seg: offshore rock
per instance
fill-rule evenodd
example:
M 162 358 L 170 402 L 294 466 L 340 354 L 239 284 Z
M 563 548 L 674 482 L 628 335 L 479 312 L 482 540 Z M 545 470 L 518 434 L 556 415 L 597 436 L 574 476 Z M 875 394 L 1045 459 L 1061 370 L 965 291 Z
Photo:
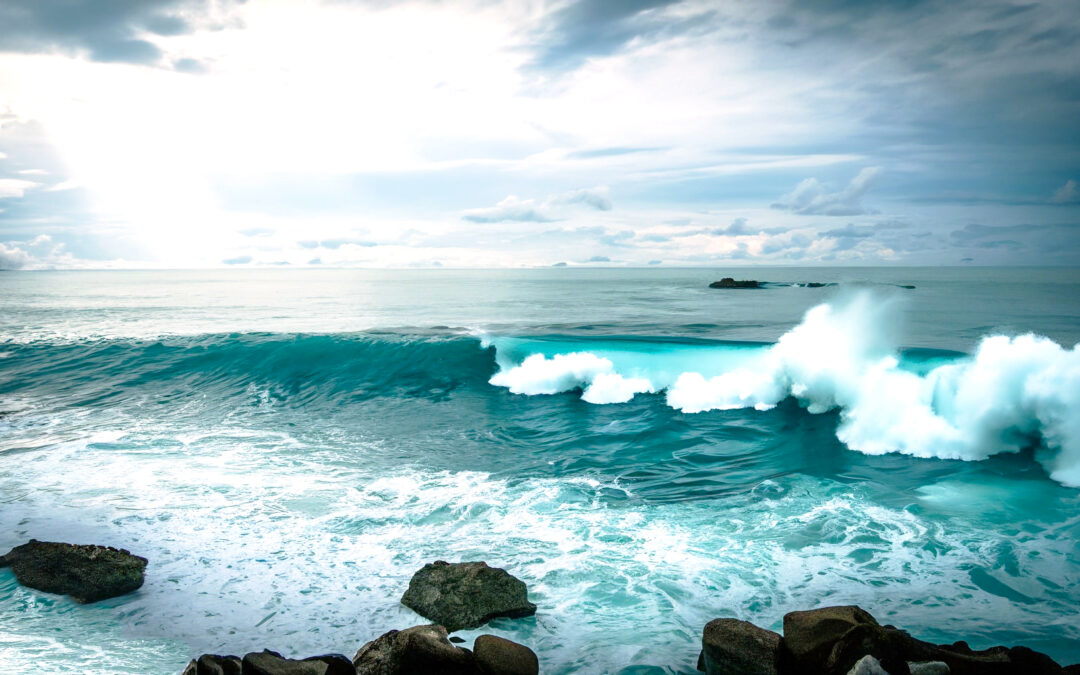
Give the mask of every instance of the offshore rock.
M 736 280 L 730 276 L 709 284 L 709 288 L 729 289 L 756 289 L 761 287 L 759 282 L 755 280 Z
M 127 550 L 101 546 L 46 542 L 32 539 L 26 544 L 14 548 L 0 559 L 0 567 L 10 566 L 19 584 L 45 592 L 68 595 L 78 602 L 87 603 L 122 595 L 142 587 L 147 559 L 133 555 Z
M 698 668 L 711 675 L 777 675 L 782 639 L 780 635 L 745 621 L 727 618 L 721 618 L 709 622 L 704 628 L 702 642 L 702 653 Z
M 350 660 L 342 655 L 334 654 L 317 656 L 299 660 L 287 659 L 280 654 L 269 650 L 246 654 L 242 662 L 242 675 L 355 675 L 355 668 Z
M 399 631 L 392 630 L 366 644 L 358 651 L 353 660 L 357 675 L 419 675 L 425 673 L 438 673 L 448 675 L 475 675 L 479 672 L 473 652 L 455 646 L 449 641 L 446 629 L 438 625 L 422 625 Z
M 525 646 L 497 636 L 485 634 L 478 637 L 474 643 L 473 650 L 479 670 L 485 675 L 539 675 L 539 661 L 534 651 Z
M 479 627 L 495 617 L 519 618 L 536 614 L 536 605 L 528 601 L 525 584 L 502 569 L 490 567 L 484 562 L 451 563 L 437 561 L 426 565 L 413 576 L 401 601 L 406 606 L 452 632 L 462 629 Z

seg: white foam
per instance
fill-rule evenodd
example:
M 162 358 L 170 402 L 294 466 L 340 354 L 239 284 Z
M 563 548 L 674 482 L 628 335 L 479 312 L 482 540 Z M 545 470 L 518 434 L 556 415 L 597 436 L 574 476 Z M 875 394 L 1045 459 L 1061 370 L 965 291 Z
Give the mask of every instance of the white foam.
M 587 352 L 529 356 L 519 365 L 505 364 L 490 382 L 524 394 L 546 394 L 583 389 L 582 399 L 594 403 L 628 402 L 636 393 L 666 390 L 667 404 L 688 413 L 743 408 L 770 409 L 789 396 L 799 399 L 812 414 L 839 408 L 841 419 L 836 436 L 850 448 L 869 454 L 898 452 L 920 457 L 979 460 L 1001 452 L 1017 452 L 1041 438 L 1043 447 L 1036 455 L 1057 482 L 1080 487 L 1080 353 L 1037 335 L 984 337 L 972 357 L 918 375 L 900 367 L 895 326 L 896 306 L 879 296 L 866 291 L 810 309 L 800 324 L 781 337 L 775 345 L 727 371 L 717 373 L 683 372 L 671 381 L 657 368 L 650 374 L 649 363 L 636 362 L 632 377 L 618 373 L 612 361 Z

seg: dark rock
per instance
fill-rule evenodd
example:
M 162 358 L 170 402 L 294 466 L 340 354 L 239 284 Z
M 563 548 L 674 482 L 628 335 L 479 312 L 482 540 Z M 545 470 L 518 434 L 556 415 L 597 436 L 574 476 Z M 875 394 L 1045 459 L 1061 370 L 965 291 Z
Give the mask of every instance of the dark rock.
M 479 670 L 486 675 L 539 675 L 539 662 L 535 653 L 528 647 L 497 636 L 484 634 L 475 639 L 473 650 Z
M 1080 675 L 1080 664 L 1075 664 L 1068 666 L 1064 667 L 1062 672 L 1066 675 Z
M 438 561 L 426 565 L 413 576 L 401 602 L 421 615 L 443 626 L 451 632 L 466 628 L 475 628 L 487 623 L 490 619 L 503 616 L 517 618 L 536 614 L 536 605 L 528 601 L 526 585 L 502 569 L 490 567 L 484 562 L 451 563 Z
M 449 642 L 446 629 L 438 625 L 422 625 L 399 631 L 391 631 L 364 645 L 357 653 L 353 660 L 357 675 L 420 675 L 428 673 L 438 673 L 448 675 L 477 675 L 478 670 L 473 653 Z
M 884 627 L 874 623 L 861 623 L 852 627 L 836 640 L 820 672 L 841 675 L 849 672 L 864 656 L 872 656 L 889 675 L 911 675 L 907 663 L 910 654 L 916 653 L 911 644 L 914 640 L 904 632 L 890 627 Z
M 132 592 L 142 586 L 147 559 L 133 555 L 127 550 L 98 546 L 36 541 L 32 539 L 26 544 L 14 548 L 0 559 L 0 567 L 10 565 L 16 578 L 22 585 L 45 592 L 70 595 L 77 602 L 88 603 Z
M 242 675 L 355 675 L 355 669 L 352 663 L 344 656 L 335 654 L 312 657 L 301 660 L 288 659 L 276 652 L 265 650 L 261 652 L 255 652 L 245 655 L 242 662 Z
M 709 284 L 709 288 L 730 289 L 755 289 L 760 288 L 759 282 L 755 280 L 736 280 L 730 277 L 725 277 L 718 281 L 713 282 Z
M 833 606 L 813 610 L 791 612 L 785 615 L 783 621 L 784 647 L 794 658 L 796 662 L 804 664 L 823 664 L 831 652 L 835 643 L 848 631 L 857 625 L 868 624 L 877 625 L 876 620 L 868 613 L 856 606 Z M 870 652 L 862 652 L 856 659 L 860 658 Z
M 183 675 L 242 675 L 242 663 L 239 656 L 226 656 L 210 654 L 205 654 L 190 662 Z
M 460 644 L 467 642 L 462 638 L 457 636 L 451 636 L 448 638 L 451 643 Z
M 908 665 L 911 675 L 950 675 L 950 669 L 946 663 L 939 661 L 927 661 L 923 662 L 909 662 Z
M 702 642 L 702 656 L 698 667 L 710 675 L 777 675 L 781 636 L 774 632 L 760 628 L 749 622 L 727 618 L 711 620 L 704 628 Z

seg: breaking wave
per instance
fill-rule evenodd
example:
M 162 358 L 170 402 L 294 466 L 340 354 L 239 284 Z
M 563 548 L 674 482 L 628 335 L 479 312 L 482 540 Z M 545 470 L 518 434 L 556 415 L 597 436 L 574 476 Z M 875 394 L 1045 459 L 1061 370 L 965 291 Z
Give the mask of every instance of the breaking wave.
M 596 349 L 575 349 L 572 341 L 533 341 L 492 337 L 500 369 L 489 382 L 520 394 L 549 394 L 581 389 L 584 401 L 601 404 L 627 402 L 637 394 L 665 391 L 667 405 L 688 413 L 745 408 L 768 410 L 790 396 L 795 398 L 812 414 L 837 409 L 841 417 L 836 436 L 851 449 L 870 454 L 899 453 L 928 458 L 979 460 L 996 454 L 1036 447 L 1036 456 L 1055 481 L 1080 487 L 1080 352 L 1034 334 L 984 337 L 972 355 L 902 352 L 897 343 L 896 304 L 867 291 L 809 309 L 802 322 L 771 345 L 740 345 L 609 342 Z

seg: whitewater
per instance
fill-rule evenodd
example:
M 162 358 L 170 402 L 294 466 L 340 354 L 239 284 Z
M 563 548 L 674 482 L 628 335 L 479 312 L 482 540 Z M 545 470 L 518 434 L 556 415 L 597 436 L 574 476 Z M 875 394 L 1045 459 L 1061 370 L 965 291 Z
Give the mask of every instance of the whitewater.
M 533 353 L 517 365 L 505 362 L 489 382 L 523 395 L 551 394 L 581 389 L 583 401 L 600 404 L 628 402 L 635 394 L 665 391 L 668 405 L 688 413 L 745 408 L 767 411 L 789 396 L 795 398 L 813 415 L 839 408 L 840 422 L 836 435 L 848 448 L 869 454 L 896 452 L 927 458 L 978 460 L 994 454 L 1039 447 L 1039 458 L 1053 479 L 1073 487 L 1080 487 L 1080 353 L 1038 335 L 990 336 L 980 341 L 973 356 L 917 373 L 902 367 L 895 331 L 889 329 L 897 312 L 896 301 L 862 290 L 836 301 L 812 307 L 799 324 L 770 347 L 743 349 L 725 360 L 714 354 L 702 354 L 706 373 L 697 369 L 680 373 L 672 380 L 678 347 L 658 356 L 635 350 L 631 345 L 602 357 L 588 350 L 553 354 Z
M 559 270 L 40 272 L 0 275 L 0 550 L 32 538 L 122 546 L 151 560 L 139 592 L 88 606 L 18 586 L 9 569 L 0 569 L 0 663 L 6 672 L 178 674 L 191 655 L 273 649 L 292 655 L 346 652 L 390 629 L 424 621 L 398 602 L 412 573 L 431 560 L 487 560 L 524 580 L 539 611 L 530 619 L 496 619 L 485 630 L 533 647 L 548 673 L 693 674 L 702 627 L 712 618 L 732 615 L 776 630 L 785 612 L 825 604 L 856 604 L 928 641 L 1028 645 L 1064 663 L 1080 662 L 1080 477 L 1078 471 L 1080 272 L 1073 269 L 907 268 L 753 268 L 735 276 L 775 282 L 760 290 L 709 289 L 727 270 Z

